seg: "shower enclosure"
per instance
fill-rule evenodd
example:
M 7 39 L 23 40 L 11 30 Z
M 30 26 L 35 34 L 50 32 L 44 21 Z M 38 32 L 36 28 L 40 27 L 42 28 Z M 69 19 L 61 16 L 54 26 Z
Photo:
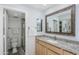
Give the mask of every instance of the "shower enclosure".
M 3 34 L 6 34 L 6 40 L 4 40 L 4 37 L 3 39 L 4 41 L 3 42 L 4 48 L 3 46 L 4 51 L 3 49 L 4 53 L 6 50 L 6 54 L 9 55 L 24 55 L 25 53 L 25 13 L 24 13 L 17 11 L 12 10 L 4 9 L 6 11 L 3 13 L 7 15 L 3 18 L 7 18 L 2 22 L 4 22 L 3 25 L 4 25 L 3 28 L 4 26 L 3 31 L 5 31 L 5 26 L 6 28 L 6 32 L 3 32 Z M 17 51 L 16 52 L 12 52 L 16 50 L 12 50 L 15 49 L 15 47 Z M 5 24 L 5 22 L 6 22 L 6 23 Z M 5 48 L 5 46 L 6 46 L 6 47 Z

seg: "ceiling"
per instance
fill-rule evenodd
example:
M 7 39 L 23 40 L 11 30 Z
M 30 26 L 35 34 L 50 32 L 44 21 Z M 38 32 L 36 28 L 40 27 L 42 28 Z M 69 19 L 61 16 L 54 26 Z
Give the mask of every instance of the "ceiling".
M 51 7 L 54 7 L 59 4 L 25 4 L 22 6 L 26 6 L 37 9 L 42 11 L 47 9 Z
M 22 6 L 32 8 L 42 11 L 43 11 L 51 7 L 54 7 L 58 4 L 22 4 Z M 9 17 L 17 17 L 24 18 L 25 17 L 24 13 L 19 12 L 17 11 L 11 10 L 7 10 L 7 13 Z

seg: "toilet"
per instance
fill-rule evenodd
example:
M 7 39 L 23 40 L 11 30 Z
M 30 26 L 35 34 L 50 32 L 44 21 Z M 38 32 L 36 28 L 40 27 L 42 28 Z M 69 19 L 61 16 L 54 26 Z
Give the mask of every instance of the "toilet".
M 13 38 L 12 41 L 12 53 L 17 53 L 17 38 Z

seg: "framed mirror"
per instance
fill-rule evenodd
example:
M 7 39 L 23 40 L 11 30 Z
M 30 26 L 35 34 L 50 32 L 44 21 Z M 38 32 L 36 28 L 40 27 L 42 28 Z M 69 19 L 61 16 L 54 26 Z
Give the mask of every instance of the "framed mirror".
M 75 35 L 75 5 L 71 5 L 73 6 L 70 6 L 66 8 L 59 10 L 50 14 L 46 15 L 45 19 L 45 23 L 46 27 L 45 26 L 46 30 L 46 33 L 61 34 L 70 35 Z

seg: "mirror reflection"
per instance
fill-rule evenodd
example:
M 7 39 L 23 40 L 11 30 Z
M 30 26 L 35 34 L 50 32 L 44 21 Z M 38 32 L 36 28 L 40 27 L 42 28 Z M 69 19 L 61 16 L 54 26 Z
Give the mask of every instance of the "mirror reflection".
M 75 35 L 75 5 L 71 5 L 73 6 L 70 6 L 66 8 L 59 10 L 50 14 L 46 15 L 46 32 L 49 33 L 63 34 Z
M 60 13 L 47 17 L 47 31 L 54 32 L 65 32 L 70 33 L 71 31 L 71 10 L 67 10 L 67 11 Z

